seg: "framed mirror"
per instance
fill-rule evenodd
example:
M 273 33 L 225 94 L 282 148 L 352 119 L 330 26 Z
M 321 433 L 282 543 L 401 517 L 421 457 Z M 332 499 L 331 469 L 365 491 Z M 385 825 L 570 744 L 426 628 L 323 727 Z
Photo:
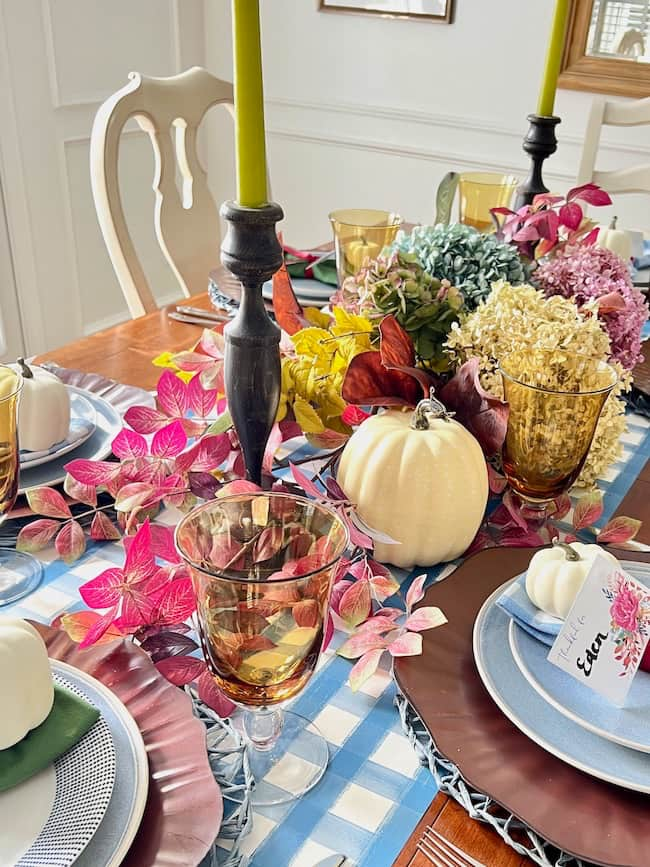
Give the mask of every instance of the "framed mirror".
M 391 18 L 418 19 L 430 19 L 445 23 L 450 23 L 452 19 L 452 8 L 453 0 L 319 0 L 319 11 L 347 12 L 376 15 Z
M 570 21 L 559 84 L 565 88 L 640 98 L 650 96 L 650 0 L 573 0 L 572 16 Z

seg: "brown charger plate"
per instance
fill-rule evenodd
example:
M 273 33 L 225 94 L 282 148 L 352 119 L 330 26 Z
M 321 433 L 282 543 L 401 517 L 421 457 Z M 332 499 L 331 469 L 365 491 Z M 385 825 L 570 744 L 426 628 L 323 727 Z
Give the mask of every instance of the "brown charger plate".
M 609 867 L 647 867 L 650 862 L 650 798 L 592 778 L 557 759 L 523 734 L 502 714 L 485 689 L 475 667 L 472 646 L 472 632 L 475 619 L 485 599 L 505 581 L 524 571 L 534 551 L 530 549 L 494 548 L 469 557 L 448 579 L 428 589 L 424 603 L 441 607 L 448 619 L 448 624 L 423 634 L 423 656 L 396 658 L 395 669 L 397 683 L 426 726 L 440 753 L 455 763 L 468 785 L 487 794 L 553 845 L 578 858 Z M 617 551 L 618 557 L 650 563 L 650 555 L 629 551 Z
M 193 867 L 199 863 L 210 848 L 218 832 L 223 814 L 222 795 L 208 764 L 205 727 L 193 714 L 190 698 L 160 675 L 146 654 L 129 641 L 122 640 L 82 650 L 63 631 L 32 621 L 44 639 L 50 657 L 67 663 L 91 675 L 108 687 L 124 704 L 137 723 L 146 747 L 149 764 L 149 787 L 144 815 L 135 839 L 122 865 L 126 867 Z

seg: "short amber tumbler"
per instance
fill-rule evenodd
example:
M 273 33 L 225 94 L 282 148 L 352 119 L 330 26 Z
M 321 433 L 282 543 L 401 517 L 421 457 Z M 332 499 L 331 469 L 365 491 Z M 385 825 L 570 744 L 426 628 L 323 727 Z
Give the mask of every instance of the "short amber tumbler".
M 519 182 L 517 178 L 511 175 L 485 172 L 476 172 L 460 174 L 458 191 L 459 203 L 459 222 L 473 227 L 482 233 L 491 233 L 496 229 L 490 212 L 493 207 L 509 207 L 513 196 Z
M 524 499 L 532 503 L 545 504 L 568 490 L 577 479 L 588 454 L 604 404 L 619 378 L 615 369 L 604 361 L 559 350 L 544 350 L 525 348 L 500 359 L 499 366 L 503 380 L 505 397 L 510 410 L 503 456 L 504 472 L 512 488 Z
M 331 212 L 329 217 L 333 232 L 336 258 L 338 284 L 341 286 L 347 277 L 355 275 L 363 266 L 366 261 L 377 258 L 384 247 L 392 243 L 402 222 L 402 217 L 392 212 L 369 209 L 345 209 Z

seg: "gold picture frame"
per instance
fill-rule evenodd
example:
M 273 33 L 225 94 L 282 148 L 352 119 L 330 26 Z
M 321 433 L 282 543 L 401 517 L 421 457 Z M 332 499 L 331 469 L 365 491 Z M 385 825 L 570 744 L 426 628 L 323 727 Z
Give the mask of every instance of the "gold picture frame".
M 416 5 L 410 0 L 346 0 L 319 0 L 318 10 L 324 12 L 345 13 L 404 20 L 426 20 L 449 24 L 453 22 L 453 14 L 454 0 L 420 0 L 418 5 L 423 7 L 430 6 L 432 11 L 419 12 L 409 8 Z
M 559 83 L 560 88 L 639 98 L 650 96 L 650 63 L 635 63 L 625 59 L 587 54 L 587 46 L 594 4 L 594 0 L 573 0 Z

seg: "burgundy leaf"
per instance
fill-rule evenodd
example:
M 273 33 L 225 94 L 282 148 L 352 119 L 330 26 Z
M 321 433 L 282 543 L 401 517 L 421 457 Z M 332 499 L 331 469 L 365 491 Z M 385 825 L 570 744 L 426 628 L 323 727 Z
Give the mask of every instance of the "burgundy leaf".
M 112 448 L 113 454 L 121 459 L 125 459 L 141 457 L 145 456 L 148 452 L 147 443 L 142 435 L 124 427 L 114 439 L 112 443 Z
M 98 511 L 95 514 L 92 521 L 90 531 L 90 537 L 95 541 L 117 540 L 121 538 L 121 534 L 119 530 L 112 521 L 108 518 L 106 514 Z
M 52 488 L 46 487 L 27 489 L 26 495 L 27 501 L 30 508 L 34 513 L 53 518 L 67 518 L 71 517 L 71 512 L 61 493 Z
M 455 411 L 457 419 L 474 435 L 488 456 L 500 451 L 505 439 L 509 410 L 507 403 L 485 391 L 480 383 L 478 358 L 471 358 L 461 366 L 454 376 L 443 388 L 440 393 L 440 398 L 449 410 Z
M 545 541 L 538 532 L 526 527 L 526 529 L 513 529 L 503 533 L 500 539 L 500 545 L 508 547 L 537 547 L 545 545 Z
M 560 223 L 570 229 L 575 230 L 579 228 L 583 218 L 583 212 L 581 207 L 575 202 L 569 202 L 560 208 L 559 215 Z
M 188 482 L 191 493 L 195 496 L 206 500 L 213 499 L 217 491 L 222 487 L 222 483 L 212 475 L 206 472 L 190 472 L 188 475 Z
M 18 534 L 16 545 L 16 550 L 22 552 L 31 553 L 35 553 L 45 548 L 50 542 L 61 525 L 58 520 L 44 518 L 35 520 L 23 527 Z
M 177 686 L 183 686 L 197 679 L 206 669 L 206 663 L 201 659 L 189 656 L 170 656 L 160 660 L 155 664 L 157 669 L 168 681 Z
M 162 658 L 179 655 L 187 655 L 192 653 L 198 649 L 198 645 L 193 639 L 186 635 L 172 631 L 165 631 L 150 636 L 143 641 L 140 646 L 151 658 L 154 663 L 158 662 Z
M 68 565 L 78 559 L 85 550 L 86 546 L 86 541 L 84 532 L 80 524 L 76 520 L 72 520 L 64 523 L 55 540 L 55 547 L 58 553 Z
M 571 201 L 577 199 L 581 200 L 592 206 L 602 206 L 611 205 L 612 201 L 609 194 L 593 183 L 590 183 L 571 189 L 567 195 L 567 201 Z
M 199 677 L 197 683 L 197 689 L 199 698 L 220 716 L 224 719 L 230 716 L 237 706 L 229 699 L 224 694 L 216 685 L 212 676 L 207 669 Z

